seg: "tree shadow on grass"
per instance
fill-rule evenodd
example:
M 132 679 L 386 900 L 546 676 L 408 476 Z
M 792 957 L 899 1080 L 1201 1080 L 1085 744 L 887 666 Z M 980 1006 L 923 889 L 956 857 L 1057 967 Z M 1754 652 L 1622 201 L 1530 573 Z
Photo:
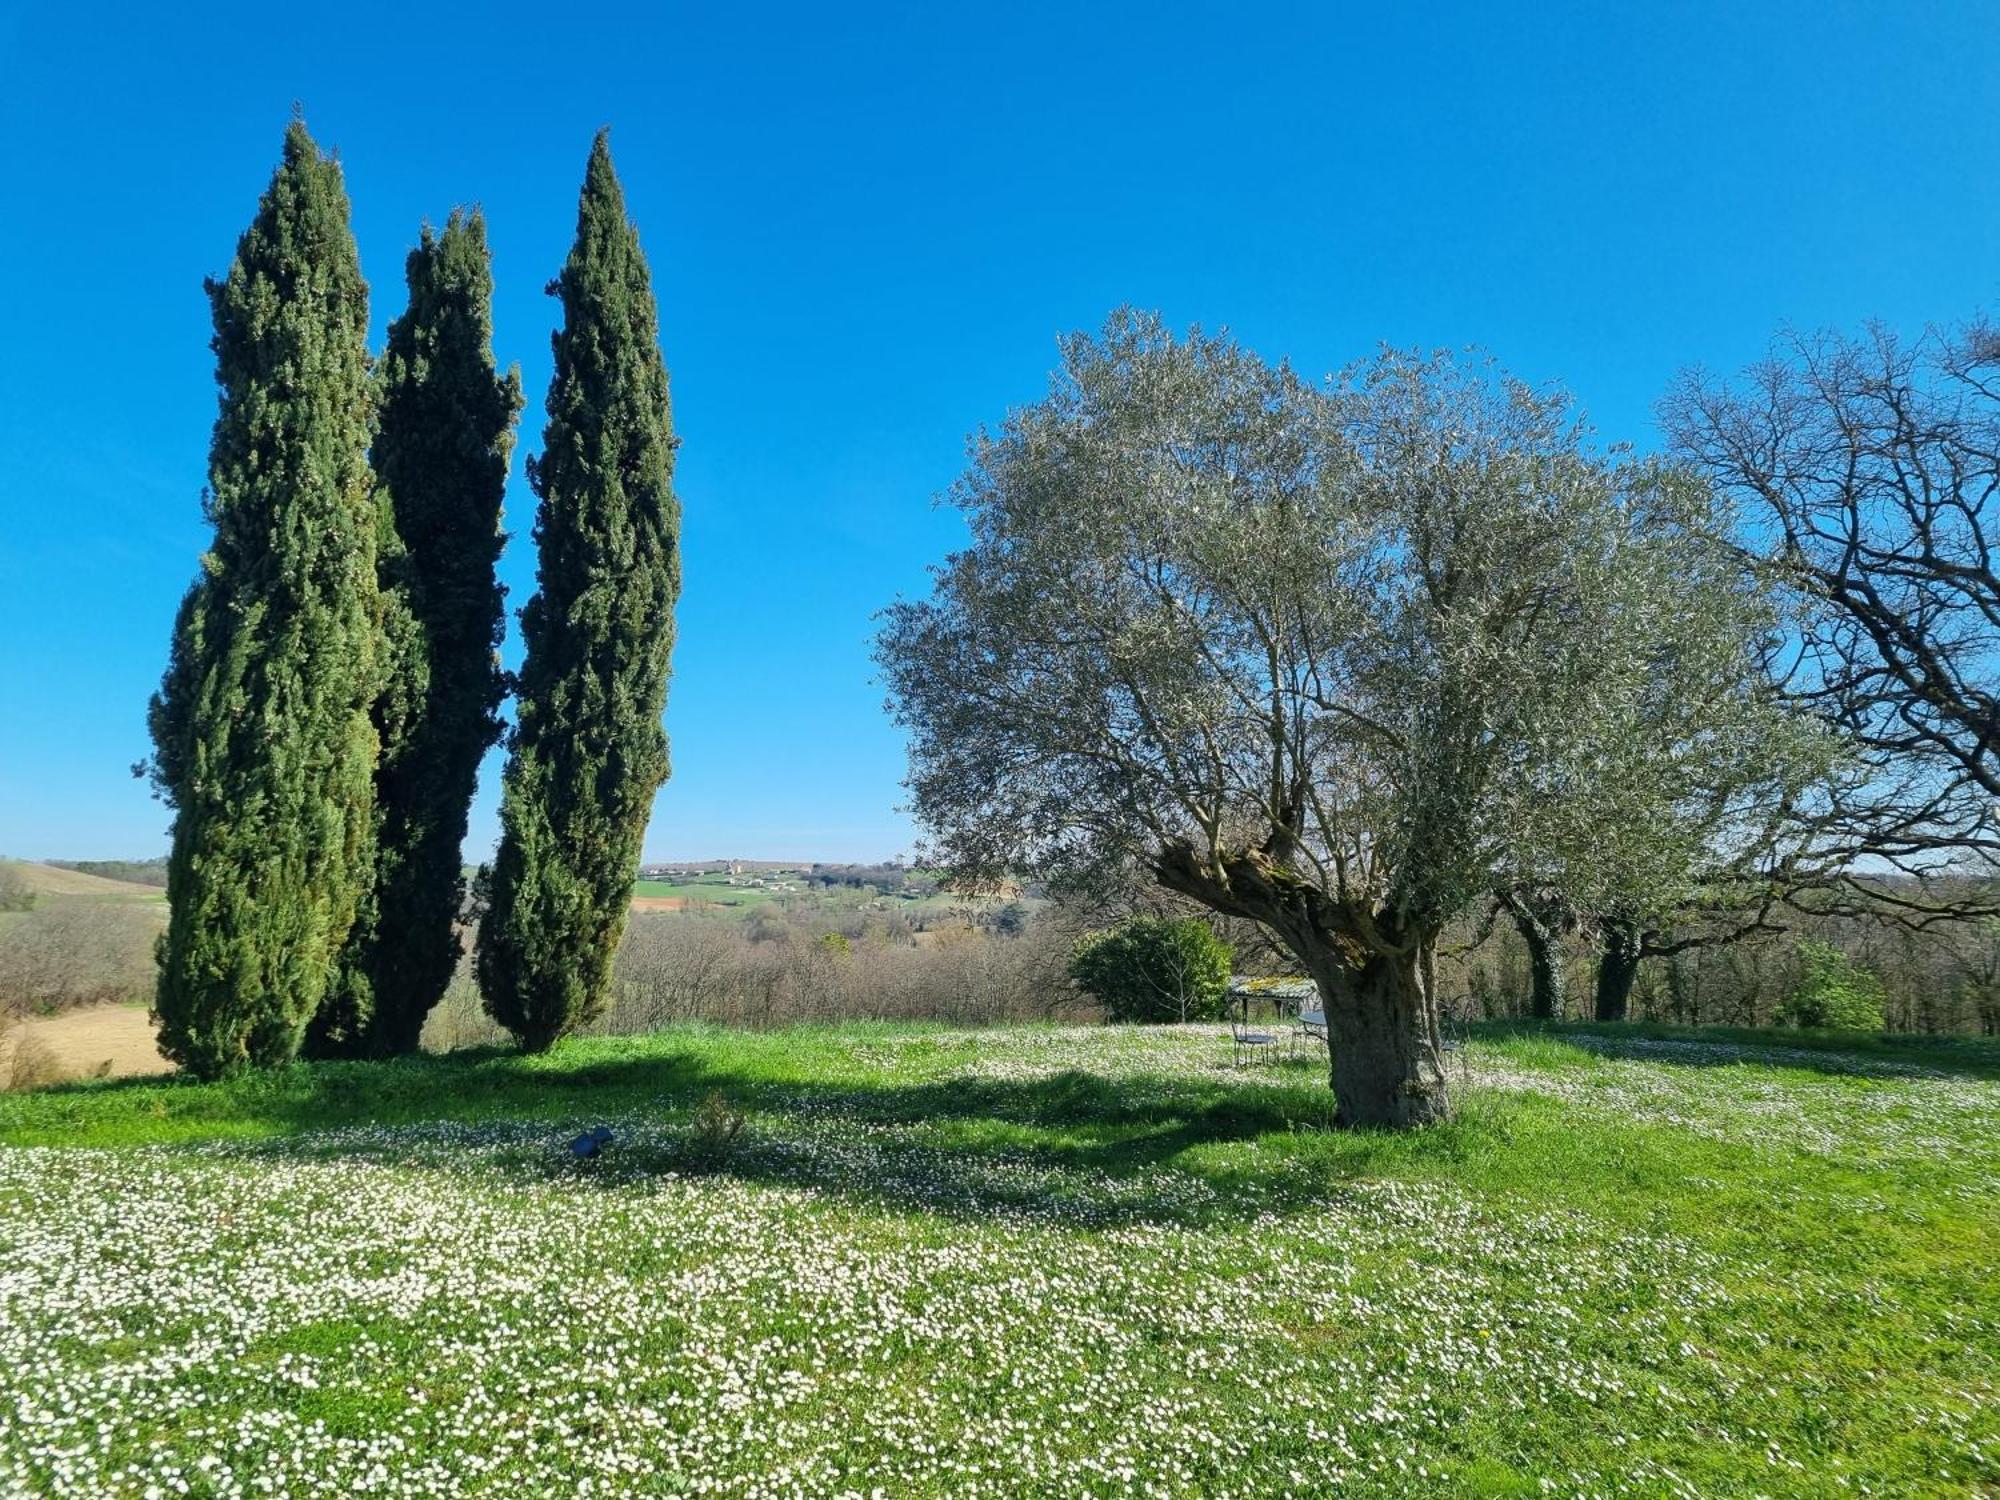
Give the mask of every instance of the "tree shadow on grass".
M 533 1072 L 535 1109 L 513 1109 L 512 1086 L 488 1067 L 408 1064 L 414 1092 L 429 1073 L 428 1109 L 383 1111 L 400 1090 L 332 1068 L 314 1068 L 310 1087 L 275 1094 L 264 1119 L 282 1130 L 313 1133 L 201 1150 L 355 1159 L 439 1172 L 499 1170 L 522 1181 L 630 1189 L 664 1177 L 718 1176 L 755 1184 L 806 1189 L 869 1205 L 975 1221 L 1012 1221 L 1092 1230 L 1137 1225 L 1211 1225 L 1322 1209 L 1394 1159 L 1453 1154 L 1462 1125 L 1435 1127 L 1416 1136 L 1333 1131 L 1333 1101 L 1317 1068 L 1301 1069 L 1299 1087 L 1170 1076 L 1109 1077 L 1079 1070 L 1026 1079 L 818 1082 L 754 1076 L 687 1050 Z M 712 1150 L 688 1120 L 700 1102 L 717 1092 L 748 1117 L 744 1136 L 724 1150 Z M 603 1121 L 616 1137 L 600 1160 L 576 1163 L 564 1149 L 571 1133 Z M 455 1108 L 483 1080 L 476 1108 Z
M 1930 1074 L 2000 1081 L 2000 1038 L 1938 1037 L 1711 1027 L 1701 1028 L 1642 1023 L 1493 1022 L 1474 1025 L 1473 1037 L 1496 1042 L 1514 1038 L 1542 1038 L 1588 1056 L 1701 1068 L 1748 1065 L 1850 1078 L 1891 1078 Z

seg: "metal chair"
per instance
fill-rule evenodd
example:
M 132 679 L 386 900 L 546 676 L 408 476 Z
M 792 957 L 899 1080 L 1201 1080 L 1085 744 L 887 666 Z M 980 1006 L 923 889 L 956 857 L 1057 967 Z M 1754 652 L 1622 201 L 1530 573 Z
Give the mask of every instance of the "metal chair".
M 1463 1081 L 1470 1082 L 1469 1062 L 1466 1053 L 1466 1043 L 1469 1033 L 1464 1023 L 1447 1014 L 1442 1018 L 1440 1063 L 1448 1069 L 1451 1059 L 1456 1056 Z
M 1254 1057 L 1261 1052 L 1275 1058 L 1281 1039 L 1276 1032 L 1253 1029 L 1246 1020 L 1232 1020 L 1233 1059 L 1236 1066 L 1242 1066 L 1246 1055 Z

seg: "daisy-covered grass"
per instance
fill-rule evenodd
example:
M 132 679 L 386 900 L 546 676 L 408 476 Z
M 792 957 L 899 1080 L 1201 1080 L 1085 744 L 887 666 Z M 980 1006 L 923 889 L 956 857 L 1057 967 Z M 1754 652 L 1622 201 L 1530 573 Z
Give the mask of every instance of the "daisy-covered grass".
M 2000 1046 L 1909 1047 L 1584 1028 L 1481 1034 L 1465 1051 L 1459 1122 L 1408 1136 L 1335 1133 L 1321 1061 L 1233 1070 L 1223 1028 L 839 1028 L 745 1034 L 699 1029 L 572 1043 L 541 1059 L 497 1053 L 304 1068 L 215 1086 L 151 1080 L 0 1098 L 0 1494 L 118 1496 L 896 1496 L 1987 1495 L 2000 1482 Z M 600 1160 L 572 1160 L 565 1141 L 600 1122 L 615 1134 Z M 714 1094 L 745 1116 L 742 1133 L 718 1145 Z

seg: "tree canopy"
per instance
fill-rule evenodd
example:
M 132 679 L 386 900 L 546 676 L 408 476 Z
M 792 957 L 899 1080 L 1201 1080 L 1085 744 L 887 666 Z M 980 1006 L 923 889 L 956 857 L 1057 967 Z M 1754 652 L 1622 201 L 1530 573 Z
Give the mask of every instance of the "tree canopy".
M 2000 493 L 2000 330 L 1978 323 L 1906 340 L 1879 326 L 1860 336 L 1790 334 L 1735 384 L 1688 374 L 1663 406 L 1667 428 L 1679 454 L 1740 508 L 1773 576 L 1801 602 L 1786 677 L 1788 689 L 1856 746 L 1860 759 L 1814 818 L 1830 875 L 1854 884 L 1863 903 L 1879 909 L 1891 899 L 1877 877 L 1885 870 L 1924 881 L 1967 857 L 1987 865 L 2000 851 L 1994 811 L 2000 792 L 2000 686 L 1993 671 L 2000 648 L 2000 579 L 1986 534 L 1985 509 Z M 1911 918 L 1963 915 L 1964 899 L 1902 901 Z
M 1215 910 L 1264 923 L 1317 979 L 1329 1005 L 1335 1087 L 1350 1123 L 1415 1123 L 1448 1112 L 1430 962 L 1443 924 L 1502 879 L 1553 881 L 1584 903 L 1681 882 L 1730 830 L 1698 792 L 1724 781 L 1718 761 L 1783 756 L 1793 727 L 1759 669 L 1769 607 L 1717 533 L 1707 489 L 1668 466 L 1590 452 L 1567 400 L 1458 359 L 1386 353 L 1321 389 L 1215 335 L 1171 336 L 1156 319 L 1121 312 L 1098 337 L 1071 337 L 1050 396 L 973 441 L 970 466 L 953 491 L 973 539 L 938 570 L 932 597 L 891 607 L 877 647 L 896 715 L 911 733 L 911 789 L 941 858 L 967 872 L 1027 868 L 1082 881 L 1133 866 Z
M 369 897 L 349 946 L 350 983 L 368 992 L 370 1022 L 337 1050 L 378 1053 L 414 1051 L 427 1015 L 443 994 L 459 958 L 457 922 L 463 896 L 461 849 L 481 758 L 498 737 L 505 684 L 499 663 L 504 593 L 494 570 L 504 539 L 499 520 L 521 395 L 518 374 L 496 371 L 491 344 L 492 275 L 483 216 L 454 212 L 440 232 L 426 226 L 406 262 L 409 305 L 391 325 L 377 375 L 381 414 L 371 457 L 381 490 L 380 572 L 390 649 L 384 687 L 374 710 L 382 747 L 377 776 L 378 837 Z

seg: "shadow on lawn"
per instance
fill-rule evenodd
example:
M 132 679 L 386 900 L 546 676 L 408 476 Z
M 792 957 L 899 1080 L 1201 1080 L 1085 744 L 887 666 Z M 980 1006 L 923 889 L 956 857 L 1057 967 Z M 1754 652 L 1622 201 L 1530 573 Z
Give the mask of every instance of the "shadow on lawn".
M 1252 1083 L 1219 1063 L 1214 1073 L 1106 1076 L 1081 1069 L 1033 1077 L 882 1078 L 810 1051 L 793 1058 L 780 1037 L 745 1048 L 666 1034 L 632 1041 L 604 1039 L 536 1058 L 498 1049 L 361 1064 L 305 1064 L 216 1084 L 136 1079 L 58 1089 L 5 1101 L 6 1139 L 26 1143 L 144 1144 L 362 1159 L 446 1174 L 499 1169 L 522 1182 L 631 1187 L 665 1174 L 722 1176 L 753 1183 L 801 1187 L 864 1205 L 1073 1227 L 1234 1222 L 1323 1208 L 1362 1178 L 1506 1180 L 1534 1192 L 1548 1179 L 1624 1192 L 1634 1171 L 1670 1184 L 1688 1171 L 1686 1140 L 1633 1133 L 1613 1153 L 1579 1147 L 1574 1133 L 1534 1100 L 1473 1093 L 1459 1122 L 1412 1133 L 1339 1132 L 1319 1062 L 1291 1062 Z M 1688 1035 L 1655 1028 L 1481 1026 L 1474 1034 L 1504 1048 L 1507 1036 L 1540 1036 L 1548 1046 L 1695 1066 L 1749 1062 L 1851 1075 L 1855 1059 L 1786 1045 L 1769 1033 Z M 1989 1043 L 1944 1049 L 1883 1043 L 1862 1053 L 1863 1064 L 1900 1063 L 1995 1077 L 2000 1050 Z M 749 1130 L 728 1150 L 708 1150 L 689 1117 L 716 1092 L 749 1118 Z M 602 1121 L 619 1133 L 603 1160 L 577 1164 L 563 1150 L 570 1135 Z
M 1322 1208 L 1348 1184 L 1412 1153 L 1450 1157 L 1473 1126 L 1450 1125 L 1412 1136 L 1332 1131 L 1334 1105 L 1317 1064 L 1297 1065 L 1298 1086 L 1244 1086 L 1227 1078 L 1107 1077 L 1080 1071 L 1035 1078 L 828 1083 L 760 1077 L 712 1063 L 698 1051 L 687 1050 L 555 1068 L 501 1053 L 476 1060 L 416 1059 L 358 1072 L 323 1064 L 268 1101 L 264 1122 L 288 1131 L 360 1130 L 316 1137 L 302 1149 L 312 1156 L 354 1157 L 449 1172 L 451 1144 L 367 1127 L 428 1122 L 494 1123 L 502 1143 L 474 1134 L 462 1149 L 483 1160 L 492 1152 L 526 1179 L 627 1187 L 670 1173 L 812 1189 L 869 1204 L 985 1221 L 997 1219 L 1086 1228 L 1147 1224 L 1212 1224 Z M 750 1120 L 745 1138 L 726 1151 L 707 1155 L 688 1117 L 711 1093 L 719 1093 Z M 578 1164 L 563 1152 L 569 1133 L 602 1120 L 618 1135 L 602 1160 Z M 301 1150 L 283 1139 L 243 1145 L 247 1153 Z
M 2000 1039 L 1823 1032 L 1787 1032 L 1718 1027 L 1693 1028 L 1644 1023 L 1555 1023 L 1524 1021 L 1474 1024 L 1470 1033 L 1481 1040 L 1502 1041 L 1512 1038 L 1536 1038 L 1573 1048 L 1582 1055 L 1700 1068 L 1731 1067 L 1745 1064 L 1852 1078 L 1894 1076 L 1908 1069 L 1988 1081 L 2000 1080 Z

